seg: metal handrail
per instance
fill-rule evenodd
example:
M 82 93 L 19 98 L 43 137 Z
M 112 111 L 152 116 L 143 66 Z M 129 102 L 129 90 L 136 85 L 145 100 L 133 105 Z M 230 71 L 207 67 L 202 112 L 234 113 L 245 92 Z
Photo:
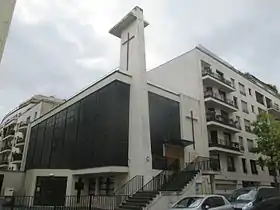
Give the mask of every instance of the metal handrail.
M 220 75 L 216 73 L 212 72 L 211 68 L 204 68 L 202 71 L 202 76 L 208 75 L 220 81 L 229 86 L 233 88 L 235 88 L 230 80 L 225 79 L 225 78 Z
M 221 115 L 217 114 L 214 112 L 206 112 L 206 117 L 207 121 L 215 121 L 232 127 L 236 128 L 240 130 L 241 128 L 241 127 L 238 121 L 234 121 L 233 119 L 224 117 Z
M 123 202 L 133 195 L 143 187 L 144 181 L 144 176 L 140 175 L 137 175 L 124 184 L 116 190 L 115 189 L 114 195 L 116 195 L 118 196 L 116 202 L 116 206 L 120 206 Z
M 238 108 L 238 105 L 233 102 L 235 101 L 228 99 L 224 98 L 219 94 L 214 93 L 210 91 L 206 91 L 205 93 L 204 91 L 204 96 L 205 98 L 210 97 L 211 97 L 227 104 L 236 108 Z
M 171 180 L 178 171 L 180 169 L 174 170 L 175 169 L 179 166 L 179 160 L 177 159 L 165 169 L 161 171 L 158 175 L 154 177 L 139 190 L 141 192 L 155 192 L 161 190 L 164 185 Z
M 217 171 L 217 172 L 221 170 L 220 165 L 220 164 L 219 160 L 215 158 L 203 157 L 198 156 L 194 161 L 186 163 L 185 166 L 185 170 L 196 171 Z

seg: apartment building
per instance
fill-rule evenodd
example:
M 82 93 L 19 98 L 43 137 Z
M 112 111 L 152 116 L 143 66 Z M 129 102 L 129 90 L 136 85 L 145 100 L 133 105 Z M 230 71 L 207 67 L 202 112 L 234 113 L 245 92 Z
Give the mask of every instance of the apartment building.
M 16 171 L 20 170 L 22 159 L 23 154 L 25 146 L 25 141 L 27 133 L 27 129 L 31 122 L 32 122 L 58 105 L 64 101 L 53 97 L 48 97 L 40 95 L 36 95 L 28 100 L 22 103 L 16 108 L 10 112 L 2 119 L 0 131 L 0 170 L 11 170 Z
M 13 14 L 16 3 L 16 0 L 1 0 L 0 3 L 0 64 L 1 62 L 1 61 L 5 45 L 9 30 Z
M 254 185 L 269 185 L 273 182 L 272 175 L 274 172 L 264 167 L 262 168 L 257 164 L 258 156 L 250 151 L 256 146 L 255 140 L 256 136 L 252 133 L 251 123 L 256 120 L 257 115 L 262 112 L 268 112 L 278 117 L 280 113 L 280 98 L 276 88 L 269 84 L 266 84 L 249 73 L 243 73 L 238 70 L 202 46 L 198 46 L 192 50 L 148 72 L 151 79 L 159 84 L 163 85 L 177 91 L 183 90 L 190 95 L 194 96 L 199 95 L 199 99 L 203 105 L 202 114 L 205 114 L 206 126 L 205 130 L 207 132 L 210 156 L 219 160 L 222 174 L 215 176 L 216 193 L 227 194 L 238 187 Z M 183 85 L 189 83 L 196 84 L 196 88 L 192 90 L 187 90 Z

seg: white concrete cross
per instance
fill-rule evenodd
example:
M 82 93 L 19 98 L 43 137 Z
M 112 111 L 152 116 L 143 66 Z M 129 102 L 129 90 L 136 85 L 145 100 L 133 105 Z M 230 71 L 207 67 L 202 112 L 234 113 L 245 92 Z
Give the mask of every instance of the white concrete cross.
M 193 141 L 192 139 L 193 143 L 193 148 L 195 151 L 195 136 L 194 125 L 194 121 L 198 121 L 198 119 L 194 118 L 193 115 L 193 111 L 191 111 L 190 114 L 190 116 L 185 117 L 191 120 L 192 129 L 192 133 Z

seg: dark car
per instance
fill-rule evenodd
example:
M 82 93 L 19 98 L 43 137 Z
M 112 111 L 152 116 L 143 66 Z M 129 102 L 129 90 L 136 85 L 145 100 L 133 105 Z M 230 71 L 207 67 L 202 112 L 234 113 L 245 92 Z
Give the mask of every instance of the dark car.
M 273 197 L 275 198 L 270 198 L 258 203 L 258 204 L 251 209 L 253 210 L 279 210 L 280 208 L 280 197 Z
M 229 199 L 231 203 L 235 210 L 250 210 L 260 202 L 270 198 L 279 196 L 279 194 L 276 188 L 270 187 L 249 187 L 245 188 L 242 188 L 234 191 L 230 197 Z

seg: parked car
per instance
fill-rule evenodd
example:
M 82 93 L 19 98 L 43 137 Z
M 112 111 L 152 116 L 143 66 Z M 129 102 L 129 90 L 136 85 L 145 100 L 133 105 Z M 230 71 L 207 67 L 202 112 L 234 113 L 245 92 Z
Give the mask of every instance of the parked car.
M 246 187 L 248 188 L 243 188 L 235 190 L 230 197 L 229 200 L 234 208 L 236 210 L 250 210 L 260 202 L 269 198 L 280 196 L 276 188 L 270 187 Z
M 280 197 L 272 197 L 274 198 L 270 198 L 260 202 L 253 207 L 252 210 L 279 210 L 280 208 Z
M 171 210 L 209 210 L 233 210 L 233 209 L 230 203 L 224 196 L 216 195 L 195 195 L 197 196 L 187 197 L 186 197 L 174 204 Z

